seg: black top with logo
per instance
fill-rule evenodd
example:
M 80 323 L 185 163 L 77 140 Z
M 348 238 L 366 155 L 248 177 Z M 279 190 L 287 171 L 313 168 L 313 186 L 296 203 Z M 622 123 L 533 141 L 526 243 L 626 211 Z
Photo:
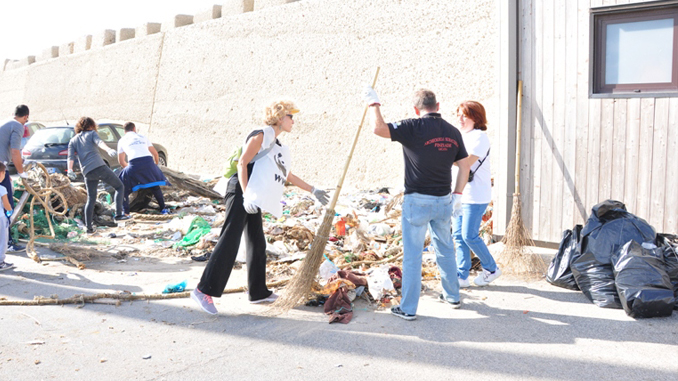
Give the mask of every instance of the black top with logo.
M 451 193 L 451 168 L 453 163 L 468 156 L 460 131 L 442 118 L 439 113 L 428 113 L 420 118 L 408 119 L 388 124 L 392 140 L 402 144 L 405 167 L 405 194 L 418 193 L 436 196 L 443 196 Z

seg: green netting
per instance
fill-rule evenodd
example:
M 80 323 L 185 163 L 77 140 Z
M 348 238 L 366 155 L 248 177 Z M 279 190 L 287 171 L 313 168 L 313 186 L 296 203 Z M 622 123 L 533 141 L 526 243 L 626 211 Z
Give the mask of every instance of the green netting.
M 201 217 L 197 216 L 192 221 L 190 225 L 187 233 L 182 240 L 174 244 L 174 248 L 185 247 L 194 245 L 198 243 L 201 237 L 208 234 L 210 232 L 211 228 L 210 224 L 206 220 Z
M 80 230 L 74 220 L 70 219 L 65 219 L 61 222 L 52 217 L 52 222 L 55 233 L 56 239 L 66 239 L 69 232 L 74 231 L 80 235 Z M 43 209 L 35 207 L 34 210 L 35 235 L 50 235 L 49 225 Z M 28 239 L 31 235 L 19 232 L 17 223 L 12 228 L 12 233 L 14 237 L 18 237 Z M 30 219 L 22 219 L 21 222 L 25 223 L 30 230 Z

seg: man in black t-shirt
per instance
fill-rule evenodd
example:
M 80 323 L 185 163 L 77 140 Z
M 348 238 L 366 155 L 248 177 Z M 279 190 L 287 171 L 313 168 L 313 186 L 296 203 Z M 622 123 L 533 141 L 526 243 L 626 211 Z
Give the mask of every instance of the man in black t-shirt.
M 461 212 L 461 193 L 468 179 L 469 165 L 467 159 L 467 153 L 459 130 L 444 120 L 439 113 L 439 105 L 432 91 L 423 89 L 416 92 L 414 98 L 414 108 L 418 118 L 405 120 L 393 123 L 386 123 L 380 111 L 380 102 L 375 90 L 368 86 L 363 93 L 363 98 L 373 111 L 375 127 L 373 132 L 378 136 L 398 142 L 402 145 L 405 165 L 405 194 L 402 209 L 402 228 L 404 253 L 403 264 L 403 275 L 401 304 L 391 309 L 392 314 L 407 320 L 415 320 L 421 286 L 422 253 L 427 228 L 429 229 L 436 255 L 443 290 L 439 300 L 449 303 L 453 308 L 461 307 L 454 246 L 450 231 L 451 215 Z M 451 165 L 458 165 L 459 173 L 453 194 L 451 194 Z

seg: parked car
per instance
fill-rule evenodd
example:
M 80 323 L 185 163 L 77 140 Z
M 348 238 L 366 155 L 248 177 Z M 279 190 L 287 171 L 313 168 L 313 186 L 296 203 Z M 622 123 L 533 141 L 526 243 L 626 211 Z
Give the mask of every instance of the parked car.
M 24 146 L 25 146 L 29 139 L 36 131 L 46 127 L 42 124 L 37 122 L 29 122 L 24 125 L 24 133 L 22 137 L 21 146 L 22 150 Z
M 44 165 L 50 173 L 59 173 L 66 174 L 67 170 L 68 143 L 75 134 L 73 126 L 62 126 L 58 127 L 47 127 L 36 131 L 30 139 L 22 151 L 22 156 L 25 163 L 38 162 Z M 103 123 L 98 125 L 98 133 L 101 139 L 111 148 L 117 150 L 117 146 L 118 142 L 125 132 L 122 125 L 111 123 Z M 99 148 L 99 151 L 105 163 L 112 169 L 120 168 L 117 156 L 111 157 L 103 150 Z M 160 144 L 154 143 L 153 145 L 158 152 L 159 158 L 159 164 L 167 166 L 167 162 L 168 156 L 166 148 Z M 75 160 L 73 170 L 81 178 L 79 162 Z

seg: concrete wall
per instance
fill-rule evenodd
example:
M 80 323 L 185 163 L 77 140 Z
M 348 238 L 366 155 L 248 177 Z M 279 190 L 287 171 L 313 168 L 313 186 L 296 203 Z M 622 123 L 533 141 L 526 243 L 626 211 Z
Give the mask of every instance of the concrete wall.
M 92 45 L 91 49 L 1 72 L 0 77 L 0 102 L 10 109 L 18 102 L 31 106 L 31 119 L 56 123 L 86 115 L 99 119 L 132 120 L 146 128 L 151 139 L 168 147 L 170 167 L 197 173 L 218 174 L 230 149 L 241 142 L 248 132 L 261 125 L 263 107 L 280 96 L 294 100 L 301 110 L 292 133 L 280 139 L 292 147 L 294 173 L 314 184 L 330 188 L 336 185 L 364 110 L 359 94 L 363 85 L 371 82 L 376 66 L 382 66 L 377 86 L 387 121 L 415 116 L 410 101 L 413 90 L 425 86 L 437 92 L 443 116 L 454 123 L 456 104 L 466 99 L 477 99 L 487 107 L 491 135 L 498 127 L 497 61 L 498 41 L 496 0 L 413 0 L 409 1 L 309 0 L 259 8 L 246 0 L 225 2 L 221 18 L 168 29 L 104 46 Z M 362 133 L 343 189 L 362 189 L 402 185 L 403 167 L 400 145 L 375 137 L 368 125 Z

